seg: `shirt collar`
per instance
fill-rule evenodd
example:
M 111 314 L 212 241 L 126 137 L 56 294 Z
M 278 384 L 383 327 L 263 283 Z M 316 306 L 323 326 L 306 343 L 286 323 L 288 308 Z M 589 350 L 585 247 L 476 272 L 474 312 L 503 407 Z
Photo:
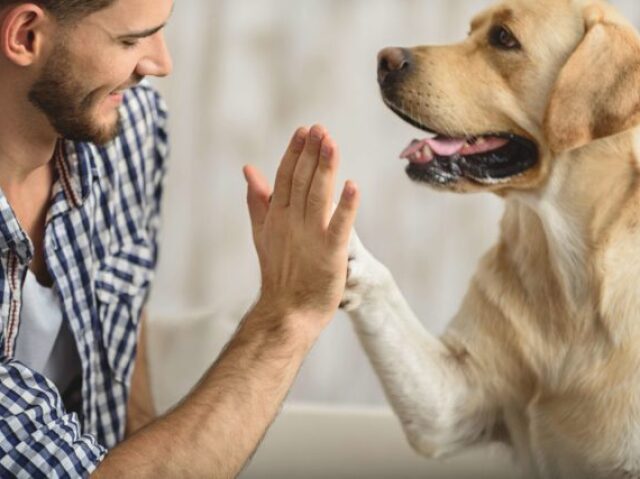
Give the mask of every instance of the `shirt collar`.
M 59 140 L 57 144 L 53 159 L 57 175 L 57 180 L 54 186 L 52 201 L 49 211 L 47 222 L 54 217 L 82 206 L 91 193 L 91 187 L 94 177 L 94 160 L 97 154 L 97 148 L 94 144 L 77 142 L 66 140 Z
M 58 142 L 56 150 L 56 160 L 61 182 L 64 183 L 65 192 L 69 204 L 73 207 L 81 207 L 90 194 L 93 177 L 94 166 L 93 168 L 94 159 L 98 154 L 97 147 L 90 143 L 83 143 L 66 140 L 62 140 Z
M 56 216 L 81 207 L 90 194 L 94 175 L 94 160 L 99 151 L 94 144 L 76 142 L 65 140 L 59 140 L 56 146 L 53 159 L 58 178 L 54 184 L 51 203 L 47 217 L 47 223 Z M 9 251 L 13 251 L 19 258 L 22 263 L 29 262 L 33 255 L 33 246 L 31 241 L 20 225 L 5 195 L 0 188 L 0 254 L 4 255 Z
M 0 188 L 0 252 L 3 258 L 8 251 L 13 251 L 19 258 L 21 262 L 27 262 L 33 255 L 33 245 L 24 231 L 21 227 L 3 191 Z

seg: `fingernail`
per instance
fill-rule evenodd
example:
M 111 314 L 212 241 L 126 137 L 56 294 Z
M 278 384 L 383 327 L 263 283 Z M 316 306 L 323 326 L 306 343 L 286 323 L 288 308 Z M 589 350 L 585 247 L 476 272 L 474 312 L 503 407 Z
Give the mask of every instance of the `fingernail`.
M 295 138 L 294 138 L 291 145 L 291 149 L 295 152 L 299 152 L 303 150 L 306 141 L 304 137 L 297 137 Z
M 327 144 L 323 144 L 321 148 L 321 156 L 325 159 L 329 159 L 332 153 L 332 148 L 331 146 Z
M 310 134 L 311 138 L 318 141 L 323 139 L 324 135 L 323 130 L 316 126 L 314 126 L 311 130 Z
M 344 193 L 344 197 L 348 199 L 352 199 L 356 194 L 356 188 L 354 184 L 350 182 L 345 183 Z

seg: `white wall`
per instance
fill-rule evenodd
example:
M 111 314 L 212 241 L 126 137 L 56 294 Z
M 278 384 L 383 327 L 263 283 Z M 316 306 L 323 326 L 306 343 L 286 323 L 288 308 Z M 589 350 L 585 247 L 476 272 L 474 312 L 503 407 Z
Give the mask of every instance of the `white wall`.
M 398 119 L 381 104 L 376 82 L 376 52 L 384 46 L 449 42 L 464 38 L 472 15 L 491 2 L 474 0 L 178 0 L 167 33 L 176 68 L 171 78 L 158 82 L 170 106 L 173 149 L 171 170 L 166 192 L 162 258 L 150 309 L 157 316 L 179 316 L 186 311 L 221 310 L 206 333 L 180 339 L 193 347 L 181 346 L 179 370 L 201 371 L 213 358 L 223 339 L 209 335 L 229 334 L 258 291 L 258 268 L 251 241 L 241 166 L 251 162 L 273 177 L 280 155 L 295 127 L 320 122 L 327 126 L 341 146 L 343 157 L 341 179 L 352 178 L 361 185 L 363 201 L 357 227 L 364 242 L 391 270 L 425 325 L 437 334 L 455 312 L 479 257 L 495 240 L 502 207 L 499 200 L 487 195 L 462 197 L 437 193 L 410 183 L 397 156 L 410 139 L 421 134 Z M 289 399 L 337 403 L 382 404 L 385 399 L 345 317 L 339 314 L 307 361 Z M 615 1 L 630 18 L 640 23 L 640 4 L 637 0 Z M 161 339 L 155 346 L 159 357 L 170 350 L 177 337 Z

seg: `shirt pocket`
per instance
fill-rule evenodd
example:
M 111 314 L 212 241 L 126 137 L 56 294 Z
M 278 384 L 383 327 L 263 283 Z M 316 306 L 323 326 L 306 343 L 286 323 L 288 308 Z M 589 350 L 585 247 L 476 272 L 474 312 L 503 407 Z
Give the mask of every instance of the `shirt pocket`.
M 136 349 L 139 322 L 153 276 L 155 262 L 152 248 L 146 240 L 117 245 L 99 263 L 96 273 L 95 288 L 98 314 L 102 328 L 102 338 L 108 361 L 116 380 L 128 383 L 131 375 Z

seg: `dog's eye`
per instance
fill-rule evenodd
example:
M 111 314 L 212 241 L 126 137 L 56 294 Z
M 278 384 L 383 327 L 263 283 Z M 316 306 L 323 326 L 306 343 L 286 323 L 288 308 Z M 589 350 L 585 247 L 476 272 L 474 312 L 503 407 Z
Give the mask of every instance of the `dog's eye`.
M 493 46 L 500 49 L 507 50 L 513 50 L 520 49 L 521 47 L 520 43 L 508 28 L 504 26 L 500 25 L 499 26 L 495 26 L 490 30 L 489 37 L 489 43 Z

